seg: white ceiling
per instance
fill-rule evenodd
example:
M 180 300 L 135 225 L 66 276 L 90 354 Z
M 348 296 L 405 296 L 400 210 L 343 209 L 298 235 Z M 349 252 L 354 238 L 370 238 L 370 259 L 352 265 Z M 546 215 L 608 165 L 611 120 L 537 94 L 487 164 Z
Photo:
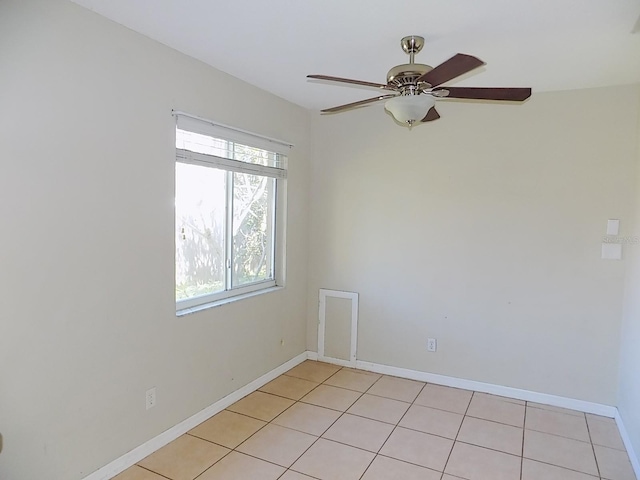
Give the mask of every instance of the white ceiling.
M 384 83 L 387 70 L 408 60 L 399 45 L 400 38 L 411 34 L 424 36 L 427 44 L 415 61 L 435 66 L 458 52 L 474 55 L 486 62 L 487 66 L 451 84 L 471 86 L 531 86 L 536 92 L 640 83 L 640 33 L 631 34 L 640 14 L 640 0 L 396 0 L 227 0 L 74 0 L 75 2 L 130 28 L 245 81 L 307 108 L 319 109 L 375 96 L 370 90 L 308 81 L 306 74 L 324 74 Z

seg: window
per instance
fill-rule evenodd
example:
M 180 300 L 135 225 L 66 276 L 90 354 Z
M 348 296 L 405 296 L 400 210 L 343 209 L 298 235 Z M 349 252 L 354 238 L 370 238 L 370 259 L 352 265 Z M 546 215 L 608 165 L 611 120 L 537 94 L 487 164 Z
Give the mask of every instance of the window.
M 176 309 L 186 312 L 193 308 L 217 303 L 224 300 L 283 285 L 284 259 L 284 218 L 286 194 L 286 146 L 279 142 L 238 131 L 180 114 L 176 114 L 175 227 Z

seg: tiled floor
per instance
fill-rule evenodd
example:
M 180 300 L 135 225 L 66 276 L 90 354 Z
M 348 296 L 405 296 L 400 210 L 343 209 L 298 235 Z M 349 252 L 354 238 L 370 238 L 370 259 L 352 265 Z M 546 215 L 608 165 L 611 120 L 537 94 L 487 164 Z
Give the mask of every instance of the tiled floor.
M 636 480 L 615 423 L 612 419 L 523 401 L 353 370 L 308 360 L 239 401 L 117 476 L 116 480 L 307 480 L 312 479 L 333 480 Z

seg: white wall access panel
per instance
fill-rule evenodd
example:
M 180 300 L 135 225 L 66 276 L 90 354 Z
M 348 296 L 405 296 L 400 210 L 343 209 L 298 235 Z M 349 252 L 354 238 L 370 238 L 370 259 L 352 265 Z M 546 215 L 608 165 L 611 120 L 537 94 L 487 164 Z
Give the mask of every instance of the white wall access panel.
M 319 294 L 318 350 L 318 359 L 346 366 L 355 366 L 357 357 L 358 294 L 354 292 L 320 289 Z

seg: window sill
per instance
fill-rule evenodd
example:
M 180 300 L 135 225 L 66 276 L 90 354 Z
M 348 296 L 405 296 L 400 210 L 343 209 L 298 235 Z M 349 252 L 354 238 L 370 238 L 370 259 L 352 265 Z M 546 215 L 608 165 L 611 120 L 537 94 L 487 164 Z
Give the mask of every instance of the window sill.
M 180 317 L 212 308 L 218 307 L 227 304 L 264 294 L 282 290 L 284 289 L 284 286 L 274 286 L 251 292 L 245 293 L 230 297 L 214 301 L 191 307 L 182 309 L 176 311 L 176 316 Z

